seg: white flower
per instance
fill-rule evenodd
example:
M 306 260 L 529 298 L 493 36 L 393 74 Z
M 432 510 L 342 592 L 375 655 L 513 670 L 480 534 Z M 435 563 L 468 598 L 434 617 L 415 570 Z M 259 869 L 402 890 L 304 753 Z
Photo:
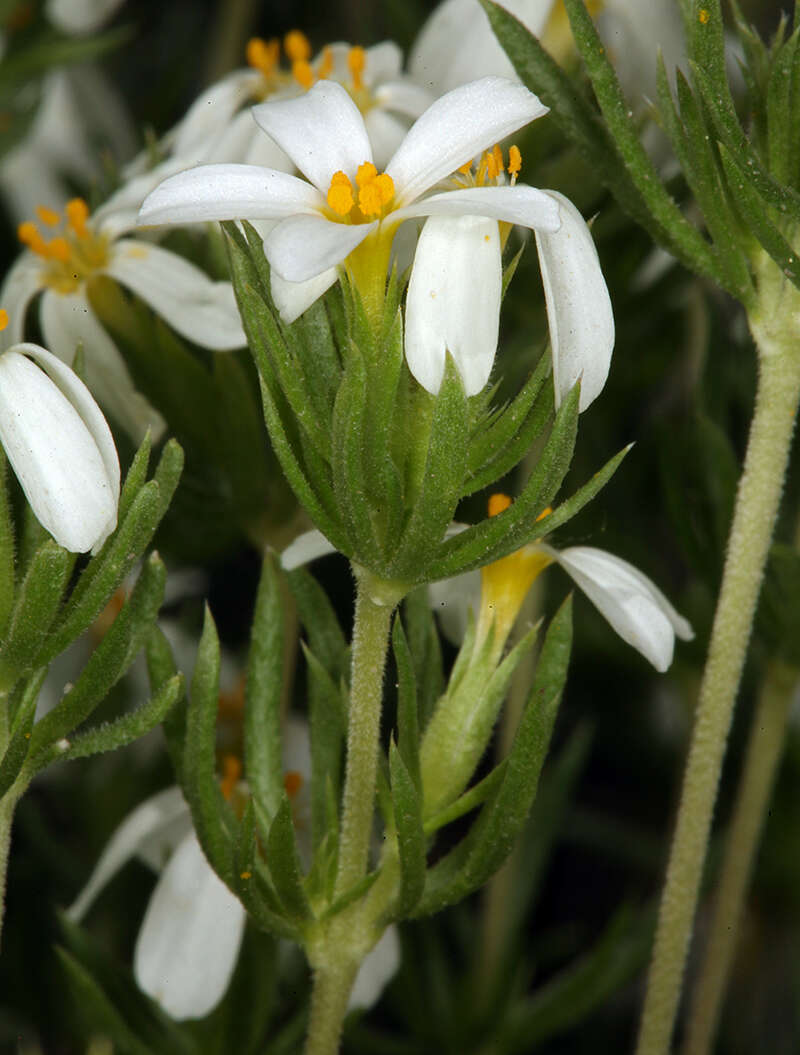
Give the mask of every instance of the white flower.
M 72 35 L 88 34 L 100 28 L 116 11 L 124 0 L 47 0 L 45 12 L 51 23 L 63 32 Z
M 293 164 L 280 147 L 260 133 L 249 109 L 252 103 L 301 95 L 321 78 L 341 83 L 362 113 L 377 164 L 383 166 L 402 140 L 410 121 L 419 116 L 434 98 L 402 73 L 402 53 L 395 43 L 387 41 L 366 49 L 338 42 L 327 46 L 312 60 L 310 44 L 302 33 L 294 30 L 285 37 L 284 48 L 290 69 L 280 68 L 280 41 L 250 40 L 247 47 L 248 67 L 234 71 L 204 91 L 194 102 L 182 120 L 165 136 L 164 144 L 172 158 L 182 158 L 185 167 L 201 163 L 236 162 L 262 165 L 289 172 Z
M 501 242 L 496 221 L 472 216 L 458 218 L 432 217 L 425 224 L 418 243 L 408 290 L 406 316 L 405 349 L 410 371 L 427 390 L 437 393 L 441 383 L 447 350 L 452 355 L 462 377 L 467 395 L 477 395 L 488 381 L 497 347 L 502 283 Z M 602 391 L 609 371 L 615 332 L 611 304 L 592 237 L 580 213 L 567 198 L 555 191 L 544 191 L 557 203 L 561 225 L 557 231 L 535 230 L 549 324 L 556 408 L 580 378 L 581 386 L 579 409 L 583 412 Z
M 621 638 L 637 650 L 660 672 L 666 671 L 672 662 L 675 637 L 690 641 L 694 636 L 691 626 L 675 609 L 653 582 L 625 560 L 593 547 L 577 546 L 559 550 L 543 542 L 535 542 L 482 568 L 453 578 L 430 584 L 428 588 L 432 607 L 439 614 L 448 637 L 458 643 L 465 633 L 469 606 L 479 615 L 478 637 L 487 632 L 492 622 L 496 623 L 500 649 L 535 578 L 551 563 L 558 563 L 589 598 Z M 321 556 L 336 552 L 335 547 L 316 529 L 300 536 L 283 551 L 280 561 L 286 570 L 291 570 Z M 501 505 L 493 510 L 498 512 L 507 506 Z M 464 526 L 453 525 L 454 532 Z
M 95 276 L 107 275 L 143 299 L 183 336 L 204 347 L 224 351 L 246 344 L 231 284 L 212 281 L 197 267 L 170 251 L 141 240 L 121 237 L 130 226 L 136 211 L 130 208 L 132 198 L 138 204 L 136 186 L 124 188 L 91 217 L 83 199 L 72 199 L 65 207 L 65 218 L 43 206 L 36 211 L 42 228 L 55 235 L 47 239 L 33 222 L 20 224 L 19 238 L 28 247 L 9 272 L 0 291 L 0 298 L 12 315 L 12 323 L 0 339 L 0 348 L 18 342 L 24 333 L 26 309 L 33 298 L 41 292 L 40 323 L 47 344 L 59 358 L 70 364 L 80 343 L 83 347 L 89 386 L 110 415 L 138 441 L 148 426 L 159 432 L 164 422 L 135 390 L 122 355 L 94 315 L 86 290 Z
M 72 919 L 79 920 L 108 881 L 134 855 L 161 873 L 147 907 L 134 952 L 134 972 L 138 985 L 175 1019 L 199 1018 L 209 1013 L 223 997 L 235 968 L 246 916 L 243 906 L 211 869 L 194 834 L 189 808 L 177 786 L 162 791 L 137 807 L 114 832 L 83 891 L 67 912 Z M 289 719 L 284 728 L 285 785 L 291 799 L 301 856 L 310 850 L 310 842 L 302 837 L 309 806 L 307 799 L 311 765 L 307 724 L 297 719 Z M 372 1005 L 400 964 L 396 928 L 390 927 L 365 958 L 358 972 L 348 1006 L 352 1009 Z
M 279 221 L 266 236 L 264 250 L 279 283 L 311 283 L 288 300 L 285 289 L 273 289 L 286 321 L 292 321 L 336 279 L 335 267 L 345 263 L 366 299 L 369 286 L 381 298 L 392 239 L 399 224 L 412 217 L 479 217 L 533 228 L 538 234 L 551 322 L 555 322 L 554 347 L 559 361 L 568 364 L 564 377 L 591 370 L 591 354 L 600 365 L 596 372 L 604 381 L 613 333 L 610 305 L 591 241 L 576 211 L 557 194 L 522 185 L 463 185 L 451 179 L 451 189 L 427 193 L 490 146 L 545 112 L 545 107 L 525 87 L 491 76 L 443 95 L 416 121 L 382 174 L 376 171 L 363 118 L 347 92 L 334 82 L 319 82 L 304 97 L 255 107 L 256 121 L 289 156 L 309 182 L 283 172 L 244 165 L 207 165 L 170 177 L 145 200 L 139 219 L 148 224 L 240 219 Z M 494 356 L 491 335 L 498 301 L 496 280 L 491 286 L 479 369 L 470 370 L 462 355 L 469 393 Z M 409 365 L 423 385 L 435 391 L 437 370 L 432 354 L 411 337 Z M 487 237 L 488 227 L 463 224 L 468 245 Z M 491 244 L 483 273 L 497 272 L 497 255 Z M 427 257 L 439 267 L 443 249 L 434 247 Z M 452 337 L 446 325 L 439 326 L 443 340 Z M 565 221 L 563 238 L 550 242 Z
M 73 552 L 96 551 L 116 526 L 120 481 L 119 463 L 110 430 L 86 386 L 60 360 L 36 344 L 17 344 L 0 354 L 0 442 L 35 515 L 60 545 Z

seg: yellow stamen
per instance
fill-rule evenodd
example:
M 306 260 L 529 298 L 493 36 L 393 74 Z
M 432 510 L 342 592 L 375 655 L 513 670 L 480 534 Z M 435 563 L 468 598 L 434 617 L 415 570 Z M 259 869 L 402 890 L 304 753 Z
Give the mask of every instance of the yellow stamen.
M 248 880 L 252 877 L 252 873 L 248 870 L 239 873 L 240 879 L 244 880 Z
M 263 38 L 254 37 L 249 40 L 246 46 L 246 62 L 252 67 L 258 70 L 266 77 L 270 77 L 273 73 L 278 64 L 280 53 L 280 44 L 276 38 L 266 42 Z
M 394 197 L 394 185 L 392 179 L 386 173 L 378 174 L 374 165 L 368 162 L 359 166 L 356 179 L 359 189 L 358 201 L 360 210 L 365 217 L 380 215 L 383 208 Z
M 472 167 L 472 161 L 469 161 L 457 169 L 458 172 L 464 175 L 469 175 L 471 171 Z
M 363 91 L 363 75 L 366 59 L 364 48 L 359 46 L 355 46 L 350 49 L 347 59 L 347 64 L 352 77 L 353 87 L 353 91 L 358 92 Z
M 483 186 L 485 182 L 489 167 L 493 161 L 490 154 L 484 153 L 480 159 L 476 175 L 476 186 Z
M 331 209 L 340 216 L 347 216 L 354 205 L 354 196 L 351 182 L 344 172 L 338 171 L 332 176 L 331 183 L 327 196 L 327 202 Z
M 708 23 L 710 19 L 710 12 L 706 9 L 701 9 L 698 16 L 700 23 L 704 25 Z
M 59 213 L 52 209 L 46 206 L 40 205 L 36 207 L 36 213 L 41 222 L 47 226 L 56 227 L 61 221 L 61 217 Z
M 333 70 L 333 55 L 332 48 L 326 45 L 323 49 L 321 58 L 319 62 L 317 73 L 317 78 L 321 80 L 329 78 Z
M 225 800 L 230 799 L 240 778 L 242 770 L 241 762 L 234 755 L 226 754 L 223 759 L 223 776 L 220 783 L 220 789 Z
M 89 215 L 89 209 L 87 203 L 81 198 L 74 198 L 68 202 L 65 208 L 65 213 L 69 225 L 76 235 L 81 239 L 90 237 L 90 233 L 87 227 L 87 222 Z
M 537 523 L 549 516 L 553 511 L 551 506 L 548 506 L 537 516 L 536 521 Z
M 0 309 L 0 332 L 6 329 L 9 323 L 9 317 L 8 312 L 4 309 Z
M 512 186 L 521 169 L 521 154 L 519 149 L 516 145 L 512 145 L 509 149 L 509 161 L 507 169 L 508 173 L 512 178 Z
M 311 46 L 305 34 L 298 30 L 292 30 L 284 37 L 284 50 L 290 62 L 307 61 L 311 58 Z
M 292 798 L 300 791 L 304 782 L 302 775 L 296 771 L 287 771 L 284 776 L 284 787 L 289 797 Z
M 497 178 L 504 168 L 502 151 L 499 145 L 495 144 L 492 150 L 492 155 L 494 162 L 494 166 L 496 170 L 495 174 L 493 178 Z
M 29 220 L 19 224 L 17 230 L 17 235 L 20 242 L 25 245 L 33 252 L 41 256 L 47 256 L 47 246 L 45 241 L 35 225 Z
M 315 79 L 314 71 L 307 60 L 295 60 L 292 64 L 292 76 L 304 89 L 308 90 L 313 86 Z

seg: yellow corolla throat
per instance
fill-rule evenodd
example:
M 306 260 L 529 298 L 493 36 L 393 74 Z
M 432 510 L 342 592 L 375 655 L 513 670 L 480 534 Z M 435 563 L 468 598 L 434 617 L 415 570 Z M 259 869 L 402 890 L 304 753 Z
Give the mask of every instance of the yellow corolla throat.
M 513 553 L 481 568 L 481 598 L 476 640 L 479 644 L 485 640 L 492 626 L 494 627 L 494 649 L 501 651 L 530 588 L 540 574 L 554 559 L 535 544 L 525 546 Z M 488 511 L 490 516 L 498 515 L 511 505 L 511 498 L 502 494 L 491 495 Z M 548 507 L 537 519 L 541 520 L 553 511 Z
M 246 58 L 248 65 L 260 72 L 263 80 L 257 94 L 262 100 L 279 90 L 299 87 L 307 91 L 318 81 L 331 78 L 334 72 L 334 59 L 333 50 L 329 45 L 323 48 L 316 62 L 312 62 L 311 46 L 307 37 L 300 30 L 291 30 L 284 38 L 282 43 L 276 38 L 266 40 L 256 37 L 250 39 L 246 46 Z M 353 46 L 348 50 L 347 61 L 349 79 L 342 83 L 363 114 L 374 105 L 374 100 L 364 81 L 366 62 L 366 53 L 363 47 Z M 285 69 L 281 66 L 282 50 L 289 68 Z
M 43 260 L 42 283 L 62 295 L 76 292 L 84 282 L 107 265 L 108 261 L 109 240 L 106 236 L 96 233 L 89 224 L 89 210 L 85 200 L 76 197 L 66 204 L 63 216 L 50 208 L 39 206 L 36 211 L 41 226 L 53 232 L 52 237 L 46 238 L 34 222 L 27 221 L 20 224 L 17 231 L 19 240 L 32 252 Z

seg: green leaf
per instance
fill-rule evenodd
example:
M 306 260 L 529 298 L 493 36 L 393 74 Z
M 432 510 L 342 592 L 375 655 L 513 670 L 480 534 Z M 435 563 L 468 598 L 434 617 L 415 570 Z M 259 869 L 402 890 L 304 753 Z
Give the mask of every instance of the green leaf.
M 86 757 L 124 747 L 138 739 L 161 722 L 168 712 L 183 695 L 184 683 L 182 675 L 177 675 L 162 685 L 147 703 L 113 721 L 88 730 L 74 737 L 66 751 L 58 751 L 55 757 L 65 760 Z
M 267 552 L 264 558 L 252 626 L 245 691 L 244 736 L 245 742 L 245 772 L 250 787 L 268 818 L 276 815 L 283 793 L 280 716 L 283 687 L 285 636 L 284 601 L 282 590 L 282 577 L 278 561 L 273 553 Z
M 793 107 L 795 93 L 799 90 L 799 86 L 793 83 L 795 77 L 800 76 L 800 56 L 798 52 L 799 33 L 796 29 L 787 41 L 776 50 L 771 67 L 767 96 L 768 158 L 769 169 L 774 178 L 784 184 L 795 185 L 798 173 L 794 166 L 797 158 L 796 112 Z
M 417 581 L 430 553 L 449 525 L 462 492 L 466 468 L 466 453 L 469 419 L 469 406 L 455 362 L 448 352 L 441 387 L 435 400 L 422 484 L 412 512 L 389 567 L 387 577 Z
M 419 750 L 419 726 L 417 692 L 412 657 L 399 614 L 395 614 L 392 632 L 392 644 L 398 675 L 398 697 L 397 708 L 398 748 L 406 769 L 419 792 L 421 785 Z
M 548 439 L 523 491 L 508 509 L 471 527 L 440 544 L 427 570 L 431 579 L 446 578 L 483 565 L 515 551 L 521 545 L 545 534 L 550 528 L 550 518 L 546 527 L 535 519 L 549 503 L 557 491 L 570 464 L 576 438 L 578 418 L 579 384 L 576 384 L 558 410 Z
M 121 490 L 118 508 L 118 523 L 122 523 L 127 516 L 134 499 L 146 482 L 152 443 L 149 427 L 145 436 L 132 461 Z
M 298 921 L 308 918 L 312 914 L 303 888 L 301 867 L 297 849 L 291 807 L 288 796 L 284 794 L 277 812 L 270 826 L 265 850 L 265 854 L 273 884 L 281 903 L 289 917 Z
M 391 915 L 396 918 L 404 918 L 410 914 L 422 895 L 425 884 L 426 858 L 425 837 L 422 824 L 422 802 L 418 787 L 410 773 L 393 739 L 390 745 L 389 758 L 393 810 L 400 864 L 400 889 L 397 902 Z
M 800 265 L 797 254 L 778 228 L 771 220 L 764 201 L 755 190 L 739 163 L 735 161 L 724 145 L 720 144 L 720 154 L 730 190 L 743 217 L 756 238 L 786 276 L 796 287 L 800 288 Z
M 0 645 L 0 683 L 24 676 L 30 671 L 55 618 L 76 557 L 51 540 L 46 540 L 36 553 L 18 591 L 6 638 Z
M 38 696 L 47 673 L 47 668 L 41 668 L 24 686 L 20 694 L 20 701 L 13 714 L 9 740 L 0 765 L 0 801 L 14 783 L 19 775 L 28 756 Z
M 360 560 L 374 561 L 378 552 L 371 532 L 372 512 L 364 464 L 365 447 L 364 416 L 367 399 L 367 376 L 364 361 L 357 347 L 352 347 L 334 406 L 331 443 L 334 489 L 337 502 L 352 541 L 350 549 L 357 551 Z
M 145 644 L 149 680 L 152 693 L 156 693 L 165 683 L 174 677 L 177 671 L 169 642 L 159 626 L 155 625 L 148 634 Z M 187 705 L 187 698 L 184 685 L 180 698 L 164 717 L 163 726 L 168 752 L 179 784 L 183 785 L 183 756 L 186 737 Z
M 436 702 L 444 690 L 444 679 L 440 641 L 436 622 L 430 607 L 428 589 L 424 585 L 409 593 L 403 601 L 403 611 L 413 666 L 418 699 L 419 725 L 423 730 L 434 709 Z
M 689 184 L 702 210 L 706 224 L 714 240 L 720 268 L 725 269 L 727 286 L 745 303 L 752 295 L 752 286 L 746 262 L 736 236 L 738 222 L 728 206 L 724 188 L 711 138 L 691 89 L 680 68 L 675 73 L 681 114 L 679 119 L 672 97 L 662 57 L 659 56 L 657 71 L 658 96 L 666 129 Z
M 229 827 L 232 815 L 220 792 L 215 763 L 216 729 L 219 695 L 219 667 L 220 663 L 219 642 L 213 618 L 207 606 L 190 693 L 183 764 L 184 792 L 191 808 L 194 824 L 202 847 L 214 869 L 229 886 L 235 886 L 233 863 L 233 842 Z
M 131 31 L 129 27 L 119 27 L 104 33 L 83 37 L 58 35 L 52 31 L 41 33 L 33 45 L 19 50 L 14 54 L 5 57 L 0 68 L 0 87 L 4 88 L 42 76 L 56 67 L 62 67 L 94 60 L 130 41 Z
M 155 554 L 146 561 L 132 592 L 101 642 L 92 654 L 75 684 L 64 696 L 54 709 L 37 723 L 31 736 L 31 755 L 36 762 L 50 760 L 46 748 L 68 735 L 103 701 L 110 690 L 126 672 L 144 642 L 157 615 L 163 596 L 166 574 L 164 565 Z

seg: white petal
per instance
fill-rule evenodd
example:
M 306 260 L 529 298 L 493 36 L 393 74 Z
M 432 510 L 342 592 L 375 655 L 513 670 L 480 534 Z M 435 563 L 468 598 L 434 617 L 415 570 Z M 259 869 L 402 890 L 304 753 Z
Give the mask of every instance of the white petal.
M 87 34 L 97 29 L 108 20 L 121 4 L 123 0 L 47 0 L 46 13 L 49 20 L 65 33 L 78 35 Z
M 208 160 L 207 155 L 208 146 L 227 128 L 236 114 L 254 98 L 255 92 L 261 81 L 261 76 L 257 71 L 248 69 L 235 71 L 202 92 L 189 108 L 184 117 L 172 131 L 172 150 L 175 155 L 187 159 L 189 165 Z M 232 161 L 237 159 L 232 157 L 223 160 Z
M 622 638 L 649 660 L 659 672 L 665 672 L 672 660 L 675 635 L 687 641 L 694 636 L 690 625 L 673 607 L 655 584 L 629 563 L 604 551 L 589 547 L 572 547 L 560 552 L 546 547 Z
M 401 144 L 408 130 L 408 122 L 404 122 L 388 112 L 377 107 L 373 107 L 369 110 L 364 119 L 372 148 L 374 162 L 379 170 L 384 169 L 389 160 Z
M 559 204 L 561 226 L 555 234 L 537 230 L 536 238 L 546 302 L 552 352 L 556 408 L 578 379 L 582 379 L 579 409 L 584 411 L 603 389 L 609 371 L 615 333 L 612 307 L 594 243 L 586 223 L 574 205 L 557 191 L 547 191 Z
M 406 312 L 405 351 L 410 371 L 421 385 L 434 394 L 438 392 L 444 371 L 446 350 L 454 357 L 468 397 L 480 392 L 488 380 L 497 346 L 502 279 L 500 240 L 497 222 L 479 217 L 463 216 L 458 218 L 434 217 L 427 221 L 420 236 L 408 289 Z
M 72 294 L 60 294 L 48 289 L 42 297 L 40 312 L 41 325 L 48 348 L 70 367 L 80 344 L 84 354 L 87 386 L 95 398 L 113 420 L 131 436 L 138 446 L 149 427 L 156 441 L 166 428 L 162 417 L 136 389 L 123 357 L 116 345 L 98 321 L 83 291 Z
M 365 958 L 358 971 L 348 1002 L 348 1010 L 371 1007 L 376 1003 L 386 985 L 395 974 L 400 964 L 400 945 L 396 927 L 390 926 Z
M 181 158 L 171 158 L 156 166 L 132 177 L 124 184 L 92 214 L 92 227 L 112 241 L 116 241 L 119 236 L 135 228 L 138 223 L 138 214 L 144 200 L 156 187 L 170 176 L 185 170 L 187 166 Z
M 372 152 L 362 116 L 349 94 L 340 84 L 332 81 L 319 81 L 307 93 L 292 99 L 264 103 L 254 108 L 253 115 L 260 126 L 286 153 L 300 170 L 326 196 L 332 175 L 343 170 L 352 180 L 359 166 L 366 161 L 372 161 Z
M 374 91 L 375 106 L 368 112 L 366 120 L 369 130 L 369 116 L 378 108 L 387 109 L 411 118 L 417 118 L 433 103 L 434 97 L 430 92 L 406 78 L 382 84 Z
M 218 350 L 227 350 L 245 346 L 246 342 L 232 286 L 229 282 L 213 281 L 201 270 L 180 256 L 153 244 L 125 239 L 115 244 L 106 272 L 139 296 L 183 336 L 203 347 Z
M 44 350 L 24 343 L 0 355 L 0 440 L 36 517 L 61 545 L 73 552 L 84 552 L 100 545 L 116 524 L 119 478 L 118 463 L 116 469 L 116 488 L 107 470 L 102 453 L 79 411 L 92 402 L 88 391 L 72 374 L 71 392 L 72 398 L 22 353 L 34 355 L 57 375 L 56 365 L 66 371 L 66 367 Z M 73 404 L 79 386 L 83 389 L 78 408 Z M 102 421 L 99 410 L 92 404 Z
M 180 845 L 168 863 L 152 895 L 138 937 L 134 954 L 134 973 L 140 988 L 155 1000 L 175 1019 L 203 1017 L 213 1009 L 225 993 L 236 963 L 246 915 L 241 904 L 211 869 L 193 832 Z
M 401 49 L 395 42 L 387 40 L 367 48 L 365 54 L 364 82 L 369 88 L 399 76 L 401 72 L 403 58 Z
M 307 720 L 291 715 L 285 721 L 282 732 L 282 745 L 283 767 L 285 771 L 293 771 L 299 773 L 307 783 L 311 781 L 312 772 L 311 751 L 309 726 Z
M 312 279 L 302 282 L 290 282 L 284 279 L 273 269 L 270 273 L 270 287 L 273 300 L 283 321 L 289 325 L 298 318 L 330 288 L 338 278 L 337 268 L 330 268 Z
M 486 149 L 548 111 L 538 98 L 522 86 L 499 77 L 488 77 L 455 89 L 438 99 L 414 124 L 386 170 L 394 181 L 397 206 L 410 204 L 426 190 Z
M 129 859 L 142 852 L 143 847 L 160 838 L 164 831 L 173 832 L 176 820 L 191 824 L 189 809 L 178 787 L 169 787 L 143 802 L 128 815 L 114 831 L 87 883 L 76 900 L 67 910 L 67 915 L 74 921 L 80 920 L 103 887 Z M 182 832 L 181 838 L 185 837 L 186 832 Z M 169 848 L 174 849 L 175 843 Z
M 69 198 L 69 191 L 65 181 L 55 169 L 52 162 L 35 143 L 26 140 L 7 152 L 0 160 L 0 189 L 5 205 L 13 220 L 18 223 L 29 220 L 34 214 L 37 205 L 44 204 L 59 211 Z
M 282 551 L 280 559 L 283 570 L 290 571 L 305 565 L 318 558 L 338 551 L 319 530 L 313 529 L 300 535 Z
M 446 0 L 439 4 L 424 25 L 409 56 L 409 70 L 414 79 L 440 94 L 482 76 L 493 74 L 516 79 L 514 68 L 491 30 L 487 15 L 476 0 Z M 541 36 L 554 0 L 506 0 L 503 6 L 523 22 L 534 35 Z
M 0 351 L 18 343 L 23 339 L 25 331 L 25 319 L 27 308 L 31 300 L 43 287 L 41 262 L 31 252 L 23 252 L 8 272 L 0 290 L 0 305 L 8 312 L 9 320 L 6 330 L 0 331 Z
M 469 610 L 476 614 L 479 610 L 481 583 L 481 575 L 478 569 L 454 577 L 431 583 L 427 587 L 430 606 L 437 618 L 444 634 L 451 643 L 458 646 L 462 643 L 467 630 Z
M 409 217 L 438 215 L 445 216 L 471 215 L 487 217 L 551 233 L 559 230 L 562 223 L 558 204 L 550 193 L 525 185 L 516 185 L 457 189 L 432 195 L 412 205 L 394 212 L 392 218 L 401 220 Z
M 138 222 L 146 225 L 187 223 L 231 219 L 277 219 L 300 213 L 318 213 L 325 205 L 325 199 L 307 182 L 287 173 L 248 165 L 216 164 L 190 169 L 169 177 L 144 200 Z
M 332 222 L 319 215 L 296 215 L 278 223 L 269 234 L 264 243 L 264 252 L 271 266 L 285 279 L 292 282 L 302 282 L 316 277 L 340 263 L 377 227 L 377 223 L 347 224 Z

